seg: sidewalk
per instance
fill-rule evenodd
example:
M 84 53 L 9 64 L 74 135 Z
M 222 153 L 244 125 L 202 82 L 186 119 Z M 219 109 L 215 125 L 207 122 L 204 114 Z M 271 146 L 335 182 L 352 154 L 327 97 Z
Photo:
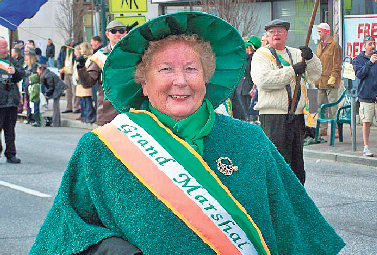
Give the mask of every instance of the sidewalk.
M 342 144 L 337 137 L 333 147 L 329 146 L 329 142 L 330 136 L 326 137 L 322 137 L 328 142 L 309 145 L 304 147 L 304 157 L 310 158 L 337 161 L 347 163 L 359 164 L 377 168 L 377 127 L 373 126 L 371 128 L 369 143 L 369 146 L 372 152 L 375 153 L 375 157 L 364 157 L 362 154 L 363 149 L 362 126 L 357 124 L 356 133 L 356 151 L 352 151 L 352 146 L 350 126 L 344 123 L 343 131 L 344 135 Z M 61 126 L 68 127 L 83 128 L 88 129 L 88 131 L 97 127 L 97 125 L 95 124 L 84 123 L 77 119 L 81 114 L 67 113 L 61 115 Z M 43 116 L 52 116 L 52 100 L 49 101 L 49 110 L 43 113 Z M 66 102 L 65 98 L 61 98 L 60 103 L 60 112 L 64 111 L 66 108 Z M 27 116 L 24 114 L 19 114 L 19 119 L 24 120 Z
M 377 167 L 377 127 L 371 126 L 370 136 L 369 141 L 369 147 L 376 157 L 365 157 L 362 155 L 364 144 L 363 145 L 362 129 L 362 125 L 357 125 L 356 130 L 356 151 L 352 151 L 352 142 L 350 125 L 344 124 L 343 131 L 343 142 L 339 142 L 339 138 L 335 138 L 335 142 L 333 147 L 329 146 L 329 142 L 330 136 L 326 137 L 322 137 L 328 142 L 324 143 L 316 144 L 309 145 L 304 147 L 304 156 L 306 157 L 322 159 L 330 160 L 348 163 L 359 164 L 373 167 Z
M 64 127 L 69 127 L 82 128 L 90 130 L 97 128 L 97 124 L 84 123 L 79 120 L 76 119 L 80 117 L 80 113 L 61 113 L 61 126 Z M 42 113 L 42 118 L 46 117 L 47 116 L 51 116 L 52 118 L 53 112 L 53 100 L 49 100 L 49 109 L 46 111 Z M 67 101 L 66 101 L 65 97 L 61 97 L 60 102 L 60 112 L 62 112 L 66 110 Z M 26 111 L 22 112 L 24 113 L 18 114 L 18 118 L 21 122 L 22 121 L 26 120 Z M 42 121 L 42 126 L 46 124 Z M 40 107 L 42 111 L 42 106 L 40 106 Z

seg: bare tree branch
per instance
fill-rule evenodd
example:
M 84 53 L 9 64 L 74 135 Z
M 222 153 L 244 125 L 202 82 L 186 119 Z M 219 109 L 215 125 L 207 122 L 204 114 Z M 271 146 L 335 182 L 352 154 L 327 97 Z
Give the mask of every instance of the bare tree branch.
M 77 41 L 82 41 L 83 35 L 83 16 L 85 12 L 84 5 L 83 1 L 75 0 L 63 0 L 58 3 L 57 11 L 58 15 L 56 15 L 55 20 L 55 25 L 59 28 L 59 33 L 64 39 L 73 38 Z
M 257 5 L 258 0 L 200 0 L 196 3 L 202 8 L 202 11 L 214 14 L 218 16 L 223 18 L 235 27 L 240 33 L 244 37 L 249 36 L 254 33 L 256 33 L 259 31 L 253 31 L 256 29 L 256 25 L 259 18 L 259 5 Z
M 63 0 L 58 4 L 57 9 L 57 14 L 55 18 L 55 24 L 57 28 L 58 26 L 59 32 L 59 33 L 64 39 L 72 38 L 73 34 L 73 6 L 72 4 L 73 0 Z

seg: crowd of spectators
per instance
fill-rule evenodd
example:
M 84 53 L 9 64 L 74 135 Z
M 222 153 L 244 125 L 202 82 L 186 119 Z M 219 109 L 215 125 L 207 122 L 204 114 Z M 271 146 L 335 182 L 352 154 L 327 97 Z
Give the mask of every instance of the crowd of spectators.
M 83 88 L 79 80 L 77 73 L 77 63 L 76 58 L 84 54 L 87 58 L 103 47 L 101 37 L 97 36 L 93 36 L 90 42 L 75 42 L 71 39 L 66 40 L 61 47 L 56 60 L 55 59 L 55 45 L 51 39 L 47 39 L 47 46 L 44 55 L 41 49 L 36 46 L 34 40 L 29 40 L 25 42 L 21 40 L 14 41 L 11 50 L 11 56 L 16 66 L 24 70 L 24 74 L 19 84 L 21 99 L 18 109 L 19 113 L 26 112 L 26 117 L 25 124 L 30 124 L 34 127 L 41 127 L 43 118 L 48 126 L 61 126 L 61 120 L 60 113 L 70 113 L 81 114 L 76 118 L 83 122 L 92 123 L 96 123 L 97 93 L 97 85 L 90 88 Z M 42 118 L 40 114 L 49 109 L 48 104 L 49 100 L 53 101 L 52 116 Z M 64 95 L 67 97 L 67 107 L 64 111 L 60 112 L 60 97 Z M 40 94 L 36 96 L 37 91 Z M 31 94 L 33 98 L 31 101 Z

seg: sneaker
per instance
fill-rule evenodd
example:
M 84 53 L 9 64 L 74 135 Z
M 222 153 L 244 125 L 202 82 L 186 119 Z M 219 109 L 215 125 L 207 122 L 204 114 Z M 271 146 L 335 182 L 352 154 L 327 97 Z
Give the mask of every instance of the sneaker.
M 370 151 L 369 147 L 364 147 L 363 154 L 363 156 L 369 157 L 373 157 L 374 154 Z
M 41 124 L 36 122 L 35 122 L 31 125 L 34 127 L 41 127 Z
M 10 156 L 12 157 L 7 158 L 7 162 L 10 163 L 21 163 L 21 159 L 20 159 L 15 156 Z
M 30 124 L 30 121 L 26 120 L 25 119 L 24 124 Z

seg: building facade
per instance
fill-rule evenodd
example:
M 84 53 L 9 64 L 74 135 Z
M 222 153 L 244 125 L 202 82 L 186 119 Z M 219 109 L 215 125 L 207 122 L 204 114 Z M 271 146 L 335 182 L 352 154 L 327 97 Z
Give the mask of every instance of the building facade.
M 377 38 L 377 0 L 320 0 L 320 4 L 317 12 L 312 35 L 310 39 L 309 45 L 312 49 L 316 49 L 318 41 L 318 37 L 316 31 L 316 25 L 322 22 L 328 23 L 332 29 L 332 35 L 337 42 L 338 40 L 344 51 L 344 56 L 356 57 L 362 50 L 362 40 L 365 35 L 371 35 Z M 262 36 L 264 32 L 263 26 L 272 19 L 280 18 L 291 22 L 291 27 L 287 44 L 293 47 L 298 47 L 304 44 L 310 19 L 312 12 L 315 0 L 258 0 L 252 6 L 255 23 L 250 34 L 242 34 L 242 36 L 249 36 L 253 34 L 258 36 Z M 63 0 L 49 0 L 41 8 L 39 12 L 31 19 L 25 20 L 18 29 L 19 39 L 24 40 L 33 39 L 45 55 L 46 42 L 48 37 L 54 41 L 58 53 L 59 48 L 67 38 L 63 38 L 56 24 L 55 19 L 56 15 L 62 15 L 58 11 L 58 3 Z M 149 20 L 159 15 L 181 11 L 202 11 L 200 1 L 190 0 L 148 0 L 148 13 L 141 13 Z M 83 20 L 84 40 L 88 40 L 93 35 L 101 35 L 101 12 L 99 2 L 104 1 L 106 8 L 105 22 L 108 22 L 118 16 L 137 15 L 139 14 L 110 14 L 108 11 L 108 0 L 82 0 L 91 3 L 96 3 L 94 10 L 84 15 Z

